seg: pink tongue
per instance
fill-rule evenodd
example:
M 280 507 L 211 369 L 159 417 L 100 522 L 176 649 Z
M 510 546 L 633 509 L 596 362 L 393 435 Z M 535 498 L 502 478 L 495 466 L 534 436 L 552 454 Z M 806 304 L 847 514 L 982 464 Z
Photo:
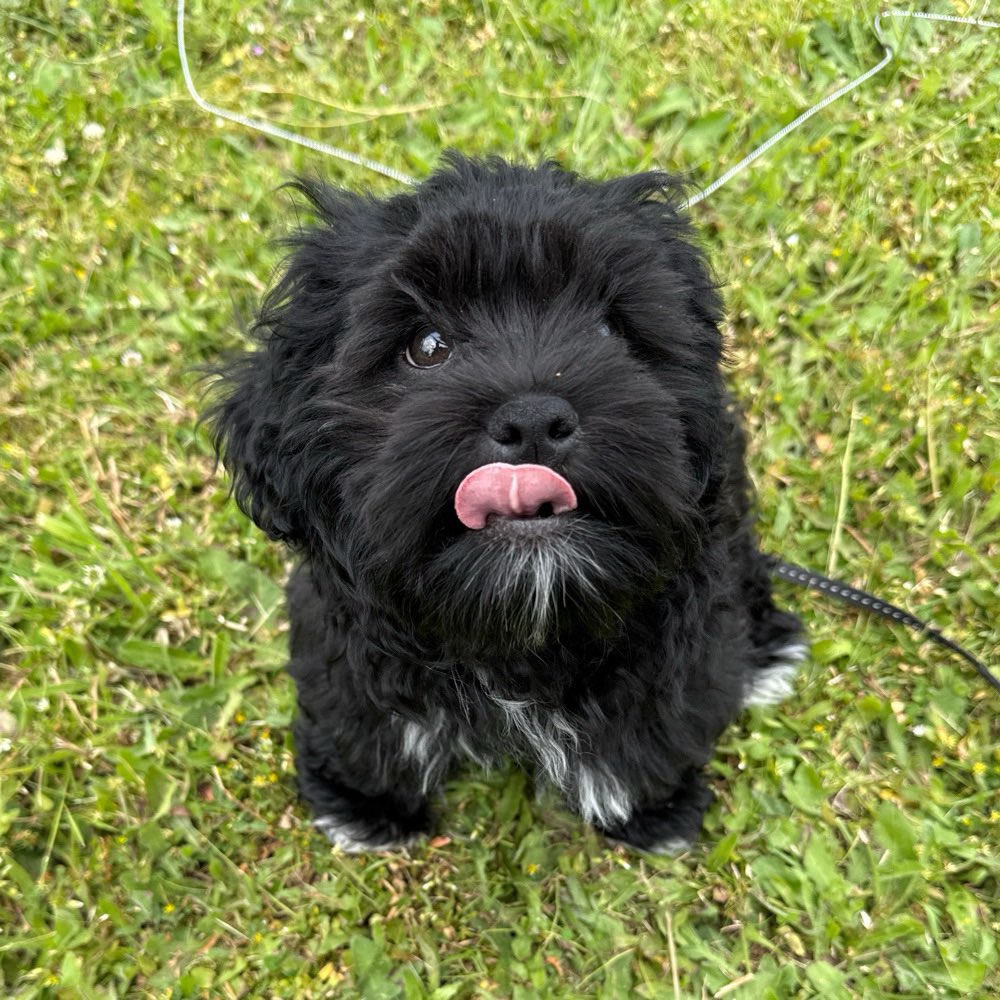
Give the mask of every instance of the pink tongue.
M 576 509 L 577 500 L 571 485 L 561 476 L 548 467 L 530 464 L 514 465 L 503 463 L 492 463 L 473 470 L 460 484 L 455 495 L 455 510 L 462 523 L 470 529 L 483 529 L 490 514 L 508 518 L 535 516 L 543 504 L 549 503 L 556 514 Z

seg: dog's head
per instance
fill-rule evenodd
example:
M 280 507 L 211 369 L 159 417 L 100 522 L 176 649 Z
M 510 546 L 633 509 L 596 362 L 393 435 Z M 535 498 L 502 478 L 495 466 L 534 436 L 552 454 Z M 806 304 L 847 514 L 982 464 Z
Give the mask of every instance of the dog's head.
M 537 646 L 572 629 L 599 636 L 657 592 L 698 547 L 726 466 L 730 419 L 720 373 L 719 298 L 685 221 L 672 206 L 676 185 L 659 172 L 592 183 L 549 164 L 532 168 L 456 157 L 413 191 L 381 200 L 302 181 L 295 185 L 310 201 L 317 221 L 290 238 L 291 255 L 257 319 L 262 346 L 231 366 L 212 416 L 219 450 L 233 477 L 235 497 L 260 527 L 303 552 L 329 584 L 429 645 L 485 651 Z

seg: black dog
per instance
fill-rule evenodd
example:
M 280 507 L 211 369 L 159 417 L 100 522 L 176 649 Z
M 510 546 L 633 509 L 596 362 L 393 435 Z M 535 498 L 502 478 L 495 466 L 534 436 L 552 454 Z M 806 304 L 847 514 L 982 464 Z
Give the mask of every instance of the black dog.
M 746 704 L 778 700 L 805 649 L 799 621 L 772 605 L 768 559 L 757 548 L 739 415 L 721 377 L 720 301 L 688 222 L 676 211 L 677 184 L 660 172 L 592 183 L 550 164 L 534 168 L 456 157 L 413 191 L 382 200 L 299 181 L 319 221 L 292 236 L 286 269 L 257 317 L 263 346 L 229 367 L 211 419 L 240 505 L 271 537 L 288 542 L 303 558 L 289 585 L 291 660 L 301 710 L 295 726 L 299 786 L 325 835 L 345 850 L 390 849 L 429 828 L 428 798 L 462 757 L 487 762 L 513 754 L 561 790 L 574 810 L 611 838 L 649 851 L 672 851 L 691 843 L 711 797 L 701 773 L 721 732 Z

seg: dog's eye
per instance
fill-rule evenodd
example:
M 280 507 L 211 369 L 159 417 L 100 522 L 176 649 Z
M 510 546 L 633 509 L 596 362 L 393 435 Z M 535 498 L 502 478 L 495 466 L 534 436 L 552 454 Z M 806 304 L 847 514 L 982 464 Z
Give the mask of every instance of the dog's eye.
M 418 334 L 412 338 L 405 350 L 405 358 L 410 365 L 419 368 L 432 368 L 443 364 L 451 354 L 451 348 L 438 331 L 430 331 Z
M 613 330 L 609 323 L 605 322 L 600 324 L 598 331 L 599 335 L 603 337 L 609 337 L 613 335 Z

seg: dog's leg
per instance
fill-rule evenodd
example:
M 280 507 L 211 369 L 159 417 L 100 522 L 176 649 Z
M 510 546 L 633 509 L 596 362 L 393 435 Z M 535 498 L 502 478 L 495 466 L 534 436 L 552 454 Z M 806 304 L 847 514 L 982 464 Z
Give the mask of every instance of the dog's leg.
M 669 796 L 653 804 L 644 804 L 635 808 L 626 820 L 608 825 L 594 824 L 608 838 L 644 852 L 674 855 L 689 850 L 701 829 L 704 814 L 714 797 L 698 769 L 690 768 L 681 777 L 681 781 Z
M 656 770 L 660 776 L 659 790 L 652 792 L 648 780 L 640 780 L 647 790 L 640 794 L 630 790 L 625 772 L 614 773 L 606 764 L 599 766 L 592 754 L 577 759 L 568 781 L 567 796 L 571 805 L 583 818 L 610 839 L 649 853 L 677 854 L 690 848 L 700 831 L 704 814 L 714 797 L 705 784 L 699 767 L 692 764 L 677 772 L 662 766 Z M 605 747 L 602 752 L 604 760 L 623 760 L 622 751 Z
M 428 794 L 443 775 L 447 763 L 425 744 L 432 757 L 422 756 L 414 740 L 418 724 L 395 719 L 355 718 L 349 721 L 327 715 L 311 718 L 304 705 L 294 727 L 299 791 L 314 813 L 314 825 L 336 846 L 350 853 L 401 848 L 429 829 Z
M 379 706 L 392 703 L 391 688 L 395 678 L 405 676 L 403 664 L 380 659 L 353 629 L 348 615 L 318 592 L 307 566 L 295 572 L 287 587 L 291 624 L 289 672 L 297 685 L 299 713 L 293 725 L 299 792 L 313 812 L 314 824 L 335 845 L 349 852 L 385 850 L 403 846 L 429 829 L 428 796 L 446 776 L 451 752 L 449 737 L 439 719 L 407 719 Z M 370 677 L 371 663 L 379 663 L 378 681 L 386 688 L 377 699 L 359 677 Z
M 777 608 L 772 601 L 770 562 L 754 549 L 748 557 L 744 580 L 744 594 L 750 619 L 750 638 L 753 649 L 751 664 L 746 680 L 743 705 L 774 705 L 783 700 L 791 691 L 794 678 L 802 662 L 808 655 L 808 643 L 802 623 L 795 615 Z

